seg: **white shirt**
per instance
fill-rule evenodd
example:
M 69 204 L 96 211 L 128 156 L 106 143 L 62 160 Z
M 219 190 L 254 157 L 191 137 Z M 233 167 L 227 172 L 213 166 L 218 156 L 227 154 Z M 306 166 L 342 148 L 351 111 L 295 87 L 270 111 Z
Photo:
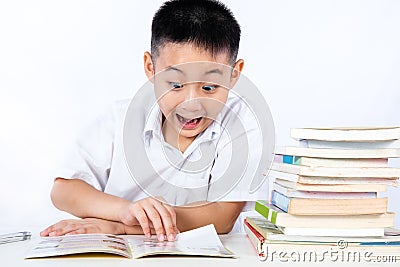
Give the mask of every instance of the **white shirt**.
M 244 127 L 248 142 L 248 162 L 241 179 L 236 179 L 228 191 L 224 186 L 227 182 L 217 183 L 230 178 L 225 176 L 227 169 L 231 168 L 230 164 L 233 157 L 237 157 L 234 153 L 240 153 L 241 149 L 236 149 L 232 147 L 231 137 L 235 138 L 235 134 L 224 131 L 224 123 L 229 117 L 222 112 L 212 124 L 193 141 L 184 153 L 164 142 L 161 121 L 162 115 L 157 105 L 150 107 L 144 102 L 143 106 L 134 110 L 143 110 L 143 114 L 149 119 L 137 126 L 143 136 L 132 137 L 142 141 L 147 155 L 139 155 L 148 158 L 156 173 L 146 181 L 151 183 L 150 179 L 162 179 L 166 182 L 177 187 L 186 187 L 190 192 L 191 188 L 206 188 L 194 200 L 221 201 L 248 201 L 243 211 L 254 209 L 254 200 L 265 199 L 268 195 L 267 183 L 254 193 L 249 193 L 249 187 L 253 176 L 257 174 L 257 169 L 261 157 L 262 149 L 260 132 L 257 128 L 257 122 L 246 104 L 238 97 L 230 93 L 226 105 L 233 112 L 238 115 Z M 110 110 L 98 118 L 78 140 L 64 164 L 56 173 L 55 177 L 69 178 L 80 178 L 100 191 L 132 201 L 139 200 L 150 196 L 144 190 L 140 180 L 133 178 L 125 160 L 123 142 L 123 134 L 125 115 L 131 100 L 117 101 Z M 202 157 L 201 146 L 214 145 L 216 151 L 210 163 L 202 167 L 201 171 L 194 172 L 182 171 L 183 166 L 197 160 Z M 155 196 L 163 196 L 171 205 L 181 205 L 193 202 L 193 193 L 184 194 L 173 192 L 163 192 L 161 188 L 154 187 L 160 191 Z M 173 155 L 181 157 L 182 166 L 177 167 L 175 163 L 171 164 L 171 160 L 167 155 Z M 238 218 L 233 231 L 241 231 L 244 214 Z M 234 176 L 238 172 L 234 170 Z

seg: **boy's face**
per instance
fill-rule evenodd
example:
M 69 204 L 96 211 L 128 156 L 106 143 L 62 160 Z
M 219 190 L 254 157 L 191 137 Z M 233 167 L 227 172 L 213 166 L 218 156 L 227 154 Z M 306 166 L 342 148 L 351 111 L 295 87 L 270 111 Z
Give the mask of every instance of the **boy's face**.
M 193 139 L 207 128 L 213 121 L 220 112 L 227 100 L 229 89 L 233 87 L 238 78 L 243 66 L 243 60 L 239 60 L 233 67 L 227 53 L 220 53 L 214 56 L 209 52 L 199 48 L 191 44 L 178 44 L 168 43 L 159 49 L 159 55 L 152 60 L 150 55 L 146 51 L 145 58 L 145 70 L 148 77 L 153 82 L 158 104 L 165 118 L 163 129 L 164 135 L 173 132 L 180 138 L 188 138 Z

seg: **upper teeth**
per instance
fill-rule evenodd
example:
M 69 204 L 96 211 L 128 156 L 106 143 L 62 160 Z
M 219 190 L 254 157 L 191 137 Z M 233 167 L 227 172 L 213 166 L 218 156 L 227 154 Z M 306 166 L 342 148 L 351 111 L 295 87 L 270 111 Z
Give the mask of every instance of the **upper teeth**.
M 177 116 L 180 122 L 185 123 L 190 122 L 188 121 L 192 121 L 197 122 L 201 117 L 194 118 L 192 119 L 188 119 L 178 114 L 177 115 L 179 116 Z

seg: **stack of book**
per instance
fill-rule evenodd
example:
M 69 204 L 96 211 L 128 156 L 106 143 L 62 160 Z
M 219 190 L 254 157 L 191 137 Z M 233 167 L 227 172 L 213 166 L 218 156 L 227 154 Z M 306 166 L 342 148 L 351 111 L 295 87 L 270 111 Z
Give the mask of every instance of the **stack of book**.
M 400 158 L 400 127 L 385 127 L 381 128 L 304 128 L 291 130 L 291 137 L 299 140 L 300 145 L 296 147 L 287 147 L 276 150 L 275 159 L 268 176 L 274 180 L 270 201 L 262 200 L 256 202 L 256 210 L 264 217 L 248 217 L 245 221 L 246 232 L 250 235 L 256 232 L 271 242 L 283 241 L 298 242 L 311 242 L 315 244 L 329 243 L 333 245 L 338 241 L 344 239 L 352 244 L 375 242 L 382 244 L 398 245 L 399 237 L 388 237 L 389 229 L 394 226 L 395 214 L 387 211 L 388 201 L 387 197 L 380 197 L 378 193 L 386 191 L 387 186 L 397 186 L 400 175 L 400 168 L 389 167 L 388 162 L 389 158 Z M 395 249 L 400 250 L 400 246 Z

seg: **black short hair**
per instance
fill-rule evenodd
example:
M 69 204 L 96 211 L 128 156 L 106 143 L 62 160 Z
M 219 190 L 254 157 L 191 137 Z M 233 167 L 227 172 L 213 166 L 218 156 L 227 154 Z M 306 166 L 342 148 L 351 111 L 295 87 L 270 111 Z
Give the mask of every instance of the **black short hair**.
M 164 3 L 154 15 L 152 23 L 151 52 L 154 58 L 159 55 L 159 48 L 168 43 L 190 43 L 212 53 L 214 55 L 223 52 L 227 52 L 232 64 L 236 59 L 238 52 L 241 32 L 240 27 L 233 14 L 225 5 L 216 0 L 172 0 Z

